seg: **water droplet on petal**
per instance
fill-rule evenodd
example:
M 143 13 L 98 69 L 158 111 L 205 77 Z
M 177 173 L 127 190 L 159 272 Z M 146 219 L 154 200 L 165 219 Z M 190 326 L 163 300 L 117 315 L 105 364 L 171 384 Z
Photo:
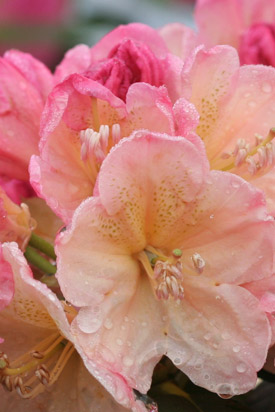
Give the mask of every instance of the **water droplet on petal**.
M 113 323 L 111 319 L 109 318 L 107 318 L 104 323 L 104 326 L 105 328 L 110 330 L 111 328 L 112 330 L 113 324 Z
M 215 218 L 214 217 L 214 214 L 212 214 L 208 217 L 211 219 Z
M 221 337 L 223 338 L 221 339 L 228 340 L 232 337 L 231 336 L 229 333 L 225 332 L 223 333 L 222 333 Z
M 262 85 L 262 91 L 265 93 L 270 93 L 272 92 L 272 88 L 271 84 L 270 84 L 266 82 L 265 81 Z
M 134 362 L 133 359 L 129 358 L 131 357 L 125 356 L 123 359 L 123 364 L 126 366 L 132 366 Z
M 123 344 L 123 341 L 120 339 L 116 339 L 116 343 L 120 346 L 124 345 Z
M 211 337 L 211 333 L 208 333 L 204 335 L 204 339 L 207 341 L 209 341 Z
M 241 363 L 237 365 L 237 368 L 236 368 L 239 373 L 243 373 L 245 372 L 247 368 L 245 364 L 243 363 Z
M 234 351 L 232 352 L 238 353 L 240 350 L 241 349 L 239 345 L 235 345 L 236 346 L 233 346 L 232 350 Z
M 174 362 L 175 365 L 180 365 L 182 363 L 182 359 L 178 357 L 176 358 L 175 358 L 173 362 Z
M 221 383 L 223 384 L 218 384 L 216 388 L 216 391 L 219 396 L 224 399 L 228 399 L 232 397 L 234 393 L 233 394 L 233 389 L 232 385 L 225 383 Z
M 254 108 L 256 106 L 256 102 L 252 100 L 248 102 L 248 105 L 250 108 Z
M 210 376 L 207 374 L 205 374 L 204 377 L 204 379 L 208 380 L 209 378 L 210 380 Z

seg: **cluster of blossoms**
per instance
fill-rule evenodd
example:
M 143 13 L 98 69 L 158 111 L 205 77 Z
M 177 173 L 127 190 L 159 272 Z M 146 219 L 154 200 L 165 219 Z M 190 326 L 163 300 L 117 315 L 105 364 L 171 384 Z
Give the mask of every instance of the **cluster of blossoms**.
M 255 386 L 258 371 L 263 367 L 275 341 L 275 283 L 274 264 L 275 242 L 275 108 L 274 27 L 275 2 L 270 0 L 199 0 L 196 7 L 198 34 L 179 24 L 171 24 L 158 30 L 136 23 L 118 27 L 91 48 L 82 44 L 69 51 L 52 76 L 44 65 L 29 55 L 10 50 L 0 60 L 0 215 L 0 337 L 1 406 L 18 412 L 30 410 L 63 412 L 127 411 L 140 412 L 157 410 L 157 406 L 144 396 L 150 388 L 154 367 L 165 355 L 196 384 L 224 397 L 245 393 Z M 273 369 L 272 348 L 268 368 Z

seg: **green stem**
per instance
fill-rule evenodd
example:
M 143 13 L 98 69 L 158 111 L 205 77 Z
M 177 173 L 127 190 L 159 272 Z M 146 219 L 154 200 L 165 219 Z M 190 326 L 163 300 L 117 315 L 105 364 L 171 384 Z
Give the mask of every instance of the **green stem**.
M 29 245 L 39 250 L 51 258 L 55 260 L 56 258 L 56 256 L 53 245 L 52 245 L 46 241 L 44 239 L 33 233 L 32 234 L 29 241 Z
M 56 267 L 44 258 L 31 247 L 27 246 L 26 250 L 24 255 L 29 262 L 45 273 L 50 274 L 52 275 L 56 273 Z

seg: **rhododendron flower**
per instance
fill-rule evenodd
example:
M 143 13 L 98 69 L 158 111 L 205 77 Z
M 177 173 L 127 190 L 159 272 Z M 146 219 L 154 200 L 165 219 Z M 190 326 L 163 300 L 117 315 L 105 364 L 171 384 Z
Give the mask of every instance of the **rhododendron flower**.
M 139 23 L 134 23 L 127 25 L 121 25 L 109 33 L 94 46 L 90 48 L 84 45 L 80 45 L 68 51 L 64 59 L 57 68 L 55 74 L 55 81 L 60 83 L 67 75 L 75 73 L 82 73 L 106 87 L 119 98 L 125 100 L 128 89 L 131 84 L 138 82 L 145 82 L 154 86 L 160 86 L 164 84 L 170 89 L 172 97 L 174 92 L 174 84 L 181 62 L 174 57 L 169 55 L 169 51 L 164 41 L 157 31 L 146 25 Z M 169 64 L 171 60 L 174 64 Z
M 141 131 L 132 134 L 130 138 L 122 140 L 108 155 L 101 166 L 93 196 L 83 202 L 75 212 L 71 225 L 59 235 L 56 249 L 58 257 L 58 279 L 65 298 L 80 309 L 70 328 L 82 349 L 88 357 L 97 359 L 97 363 L 107 368 L 115 380 L 123 377 L 125 384 L 144 393 L 149 389 L 154 367 L 164 354 L 195 383 L 224 396 L 243 393 L 254 387 L 257 377 L 256 372 L 264 363 L 271 338 L 269 322 L 257 299 L 242 284 L 266 278 L 272 273 L 274 250 L 274 221 L 267 215 L 263 194 L 237 175 L 225 172 L 210 171 L 204 151 L 184 138 Z
M 22 53 L 18 51 L 8 51 L 0 61 L 0 155 L 0 174 L 12 178 L 28 181 L 28 165 L 31 154 L 38 153 L 39 129 L 40 118 L 46 97 L 52 87 L 52 76 L 48 69 L 40 62 L 28 54 Z
M 30 216 L 29 208 L 26 204 L 22 203 L 21 206 L 14 203 L 7 195 L 4 190 L 0 186 L 0 242 L 12 241 L 16 241 L 21 249 L 25 249 L 31 235 L 31 231 L 35 228 L 36 224 L 35 220 Z
M 6 272 L 9 276 L 13 271 L 14 283 L 14 295 L 7 307 L 0 312 L 0 335 L 4 337 L 4 342 L 1 346 L 0 363 L 0 376 L 2 384 L 8 392 L 1 390 L 1 408 L 13 409 L 17 412 L 23 412 L 27 408 L 31 410 L 39 410 L 47 412 L 51 410 L 60 411 L 64 410 L 73 412 L 90 411 L 122 412 L 126 410 L 116 403 L 111 397 L 87 370 L 77 353 L 72 343 L 74 339 L 69 329 L 69 324 L 76 312 L 74 308 L 58 300 L 55 294 L 42 283 L 34 279 L 26 261 L 15 243 L 6 243 L 2 247 L 0 301 L 7 296 L 2 281 Z M 136 411 L 146 411 L 140 402 L 136 402 Z M 92 364 L 83 356 L 83 360 L 88 368 L 92 368 Z M 135 404 L 133 393 L 131 403 Z M 21 398 L 28 399 L 24 403 Z M 16 393 L 11 394 L 14 389 Z
M 106 88 L 98 83 L 82 75 L 75 74 L 56 87 L 50 95 L 43 114 L 41 130 L 40 157 L 32 157 L 30 168 L 32 185 L 40 196 L 46 199 L 48 204 L 65 222 L 69 222 L 74 211 L 81 201 L 92 195 L 94 186 L 100 165 L 112 146 L 116 144 L 121 138 L 129 136 L 132 131 L 142 128 L 171 134 L 175 134 L 175 115 L 172 104 L 164 87 L 157 88 L 144 83 L 140 83 L 130 86 L 126 98 L 126 103 L 119 99 Z M 192 116 L 195 112 L 186 101 L 181 100 L 177 103 L 176 112 L 178 117 L 184 117 L 179 126 L 179 133 L 192 136 L 191 130 L 196 123 Z
M 274 101 L 275 97 L 275 68 L 260 66 L 239 66 L 238 56 L 235 49 L 228 46 L 217 46 L 209 50 L 198 48 L 188 60 L 182 73 L 183 84 L 182 89 L 182 96 L 194 104 L 199 114 L 199 119 L 196 131 L 204 142 L 211 168 L 235 173 L 240 175 L 266 192 L 269 210 L 275 210 L 274 174 L 275 152 L 274 131 L 275 121 L 274 117 L 275 111 Z
M 275 66 L 275 0 L 197 0 L 195 11 L 195 18 L 198 25 L 201 42 L 209 46 L 217 44 L 226 44 L 231 45 L 237 48 L 239 52 L 240 58 L 242 64 L 261 64 Z

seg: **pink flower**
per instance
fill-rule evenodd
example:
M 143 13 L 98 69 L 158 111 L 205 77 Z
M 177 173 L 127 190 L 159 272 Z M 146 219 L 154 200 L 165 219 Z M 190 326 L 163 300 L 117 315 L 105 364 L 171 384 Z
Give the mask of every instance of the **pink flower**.
M 56 69 L 55 78 L 57 83 L 61 81 L 70 74 L 75 73 L 81 73 L 105 86 L 118 97 L 125 100 L 128 89 L 130 85 L 138 82 L 145 82 L 154 86 L 160 86 L 165 84 L 171 88 L 171 93 L 173 96 L 173 80 L 182 62 L 174 60 L 174 65 L 168 64 L 169 56 L 169 52 L 163 40 L 157 31 L 148 26 L 138 23 L 134 23 L 124 26 L 122 25 L 110 32 L 94 46 L 90 49 L 88 46 L 80 45 L 67 52 L 65 58 Z
M 269 211 L 275 211 L 274 174 L 275 154 L 274 130 L 272 129 L 275 125 L 274 117 L 275 81 L 275 68 L 263 66 L 240 66 L 236 50 L 228 46 L 217 46 L 207 51 L 202 47 L 198 48 L 186 63 L 182 75 L 182 96 L 193 103 L 199 114 L 199 120 L 196 131 L 205 144 L 207 155 L 212 169 L 227 171 L 238 174 L 247 180 L 251 181 L 259 188 L 264 190 L 267 198 Z
M 31 231 L 35 228 L 36 224 L 35 220 L 30 216 L 29 210 L 27 205 L 23 203 L 19 206 L 12 201 L 7 195 L 4 190 L 0 186 L 0 242 L 16 241 L 21 249 L 25 249 L 31 235 Z
M 254 387 L 257 378 L 256 371 L 261 368 L 265 360 L 271 337 L 269 322 L 257 299 L 241 284 L 267 278 L 273 270 L 274 242 L 274 221 L 267 216 L 262 193 L 241 178 L 229 173 L 209 170 L 204 151 L 183 138 L 140 131 L 119 143 L 105 159 L 100 170 L 94 196 L 79 206 L 67 231 L 61 233 L 57 243 L 58 267 L 58 279 L 65 298 L 80 309 L 71 326 L 78 343 L 89 358 L 95 359 L 99 366 L 104 366 L 115 379 L 144 393 L 149 389 L 154 367 L 164 354 L 196 384 L 223 395 L 241 394 Z
M 275 27 L 274 23 L 275 17 L 275 0 L 197 0 L 195 12 L 195 16 L 202 42 L 210 46 L 217 44 L 227 44 L 236 47 L 239 52 L 242 64 L 261 64 L 275 66 L 275 61 L 274 57 L 275 51 Z
M 40 157 L 32 157 L 30 168 L 32 185 L 40 196 L 46 199 L 48 204 L 65 222 L 69 222 L 74 211 L 81 202 L 92 194 L 100 165 L 112 146 L 116 144 L 121 138 L 129 136 L 132 131 L 143 128 L 155 131 L 175 134 L 175 125 L 173 108 L 165 87 L 157 88 L 144 83 L 138 83 L 130 86 L 125 102 L 118 98 L 105 87 L 85 76 L 74 74 L 56 87 L 50 95 L 42 119 L 41 131 L 42 139 L 40 145 Z M 182 117 L 178 133 L 193 136 L 191 131 L 195 126 L 197 120 L 193 118 L 195 109 L 182 99 L 176 104 L 178 117 Z
M 28 165 L 31 154 L 38 153 L 39 129 L 40 118 L 46 97 L 52 86 L 52 76 L 46 67 L 31 56 L 17 51 L 8 51 L 0 61 L 0 154 L 0 174 L 9 177 L 27 181 L 29 177 L 28 172 Z
M 1 347 L 0 362 L 1 360 L 0 375 L 2 384 L 8 391 L 1 390 L 1 406 L 5 409 L 12 409 L 18 412 L 25 411 L 26 405 L 31 410 L 49 411 L 50 410 L 76 412 L 83 410 L 92 412 L 97 409 L 108 412 L 121 412 L 126 410 L 118 405 L 88 371 L 85 366 L 92 371 L 93 365 L 80 350 L 84 364 L 78 356 L 73 344 L 75 338 L 71 335 L 69 323 L 76 314 L 75 309 L 63 302 L 59 301 L 54 293 L 39 281 L 35 280 L 22 254 L 15 243 L 7 243 L 2 246 L 1 275 L 1 280 L 6 272 L 13 273 L 15 290 L 13 299 L 0 314 L 0 333 L 5 340 Z M 140 402 L 135 402 L 133 393 L 132 400 L 138 411 L 146 411 Z M 28 403 L 24 402 L 22 398 L 28 399 Z M 3 294 L 1 282 L 1 299 Z

